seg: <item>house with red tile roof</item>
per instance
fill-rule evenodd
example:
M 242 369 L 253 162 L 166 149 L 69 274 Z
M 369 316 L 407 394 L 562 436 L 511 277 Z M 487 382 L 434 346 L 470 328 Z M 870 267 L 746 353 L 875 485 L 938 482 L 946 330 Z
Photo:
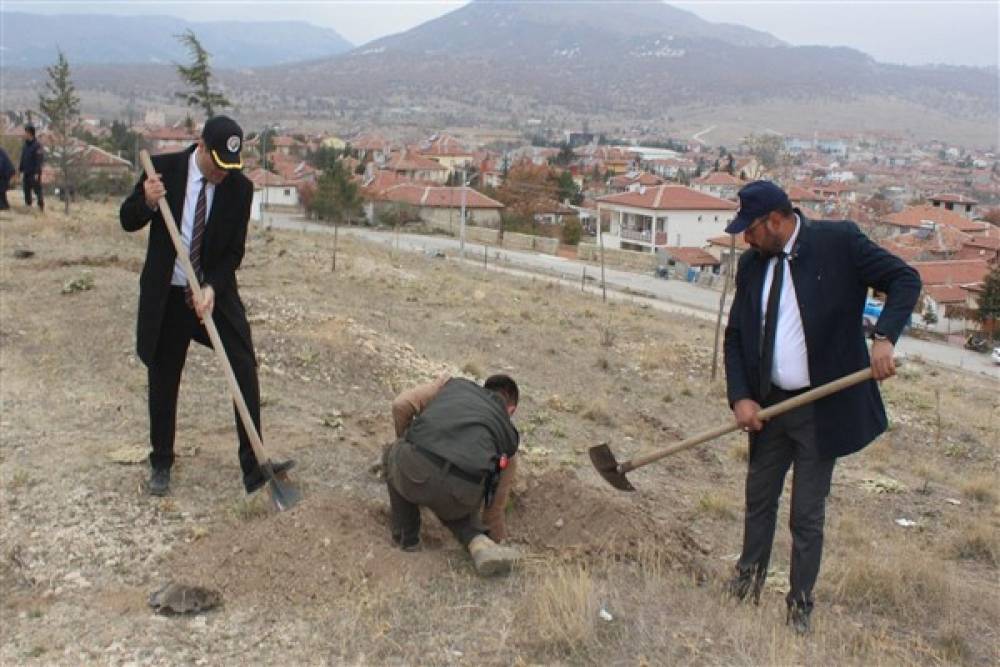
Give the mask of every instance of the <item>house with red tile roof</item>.
M 307 162 L 296 157 L 290 156 L 275 152 L 268 155 L 267 167 L 272 171 L 278 174 L 287 181 L 296 183 L 303 182 L 315 182 L 319 174 L 318 170 Z
M 300 203 L 298 188 L 298 181 L 289 180 L 284 176 L 258 167 L 244 174 L 254 184 L 255 198 L 259 197 L 262 209 L 270 209 L 274 207 L 298 207 Z
M 646 169 L 655 174 L 668 179 L 676 179 L 682 170 L 689 175 L 694 174 L 697 170 L 697 162 L 686 158 L 654 158 L 644 160 L 642 164 Z
M 825 199 L 823 201 L 845 204 L 856 201 L 857 195 L 857 190 L 855 186 L 844 183 L 835 182 L 831 183 L 817 185 L 813 188 L 815 192 Z
M 301 158 L 305 157 L 307 150 L 307 144 L 291 136 L 283 135 L 278 135 L 270 138 L 267 142 L 268 146 L 271 150 L 286 156 Z
M 713 171 L 691 181 L 691 187 L 699 192 L 703 192 L 716 197 L 735 201 L 737 193 L 744 183 L 738 178 L 726 172 L 720 171 Z
M 726 234 L 714 236 L 707 240 L 704 250 L 717 259 L 724 273 L 729 264 L 729 259 L 731 242 L 735 235 L 735 260 L 733 265 L 734 269 L 743 252 L 747 251 L 750 247 L 744 239 L 743 234 L 730 235 Z
M 914 247 L 896 243 L 895 238 L 878 240 L 878 244 L 887 251 L 899 257 L 908 263 L 912 263 L 919 260 L 921 256 L 921 249 Z
M 102 174 L 118 176 L 130 176 L 134 166 L 130 161 L 109 152 L 96 146 L 87 145 L 83 150 L 82 157 L 87 176 L 98 174 Z
M 1000 228 L 993 226 L 989 226 L 982 233 L 970 234 L 960 250 L 953 258 L 958 259 L 974 259 L 986 261 L 992 265 L 1000 263 Z
M 657 254 L 669 269 L 674 269 L 673 273 L 678 277 L 689 281 L 697 277 L 697 274 L 706 272 L 718 274 L 720 267 L 720 261 L 711 254 L 701 248 L 691 247 L 672 247 L 668 246 L 660 249 Z
M 965 302 L 968 298 L 968 287 L 984 281 L 990 269 L 989 263 L 981 260 L 949 260 L 945 261 L 915 262 L 911 265 L 917 270 L 923 283 L 922 302 L 924 309 L 929 308 L 938 316 L 939 322 L 934 328 L 941 332 L 964 331 L 967 325 L 966 318 L 968 311 Z
M 455 187 L 424 185 L 413 183 L 398 183 L 371 195 L 372 206 L 367 211 L 370 220 L 384 211 L 405 212 L 409 220 L 419 219 L 431 225 L 457 234 L 460 228 L 463 203 L 466 213 L 466 224 L 493 227 L 499 227 L 502 204 L 469 187 Z
M 573 217 L 578 215 L 578 211 L 555 200 L 544 200 L 535 205 L 532 210 L 533 216 L 536 222 L 540 224 L 557 225 L 563 224 L 567 218 Z
M 931 195 L 928 200 L 932 206 L 941 208 L 958 213 L 970 219 L 976 218 L 976 207 L 979 202 L 973 199 L 960 194 L 946 193 Z
M 448 180 L 449 168 L 434 160 L 415 153 L 410 153 L 405 149 L 391 155 L 381 169 L 392 172 L 411 181 L 421 181 L 443 184 Z
M 946 261 L 937 261 L 915 262 L 911 265 L 919 272 L 922 281 L 925 286 L 936 285 L 944 285 L 957 286 L 979 282 L 984 280 L 990 269 L 988 262 L 981 260 L 948 260 Z
M 794 206 L 799 207 L 806 206 L 812 208 L 821 207 L 825 199 L 814 191 L 795 184 L 784 189 L 790 200 Z
M 351 150 L 356 152 L 358 157 L 362 162 L 371 161 L 378 163 L 384 162 L 388 157 L 391 152 L 392 145 L 386 138 L 377 133 L 364 133 L 355 137 L 348 142 L 350 144 Z
M 459 170 L 466 169 L 474 163 L 474 152 L 467 147 L 454 137 L 447 134 L 436 134 L 423 141 L 416 149 L 420 156 L 436 162 L 447 170 L 445 181 L 447 176 Z
M 147 130 L 143 136 L 150 148 L 150 154 L 155 155 L 184 150 L 192 144 L 197 142 L 199 135 L 198 131 L 190 131 L 183 127 L 161 127 Z
M 624 174 L 613 176 L 609 181 L 610 190 L 615 193 L 634 191 L 642 187 L 650 187 L 660 185 L 665 182 L 663 178 L 644 171 L 631 171 Z
M 988 223 L 973 221 L 958 213 L 943 208 L 926 205 L 906 207 L 901 211 L 884 216 L 878 222 L 879 227 L 884 231 L 891 234 L 896 234 L 922 228 L 931 228 L 936 225 L 945 225 L 966 233 L 974 234 L 983 232 Z
M 972 236 L 947 225 L 934 225 L 933 227 L 921 228 L 895 236 L 891 239 L 897 247 L 904 247 L 912 249 L 916 255 L 911 261 L 926 261 L 958 259 L 957 255 Z
M 607 195 L 597 199 L 599 212 L 602 220 L 606 212 L 610 219 L 610 230 L 605 236 L 605 241 L 610 247 L 654 253 L 657 248 L 669 245 L 676 246 L 704 247 L 708 239 L 722 233 L 727 223 L 734 217 L 737 207 L 735 203 L 684 186 L 665 184 L 653 187 L 641 187 L 638 191 Z

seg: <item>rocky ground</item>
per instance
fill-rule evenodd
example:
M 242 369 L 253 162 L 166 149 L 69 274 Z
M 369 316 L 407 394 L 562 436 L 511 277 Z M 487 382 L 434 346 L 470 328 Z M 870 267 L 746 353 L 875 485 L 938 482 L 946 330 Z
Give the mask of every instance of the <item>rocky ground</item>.
M 114 203 L 87 204 L 66 215 L 15 210 L 0 217 L 0 598 L 0 661 L 4 664 L 231 664 L 241 662 L 384 664 L 789 664 L 995 664 L 1000 658 L 1000 477 L 1000 384 L 913 362 L 883 386 L 893 426 L 877 443 L 838 466 L 828 512 L 827 545 L 812 636 L 798 640 L 784 626 L 782 592 L 788 574 L 787 506 L 783 506 L 769 589 L 760 608 L 733 605 L 719 591 L 740 547 L 745 444 L 735 434 L 630 474 L 638 494 L 615 492 L 590 467 L 586 448 L 607 439 L 621 458 L 707 429 L 728 418 L 722 381 L 710 382 L 711 326 L 627 303 L 608 304 L 566 288 L 340 238 L 335 272 L 331 237 L 252 230 L 240 279 L 260 358 L 265 445 L 277 456 L 295 456 L 306 501 L 288 513 L 274 514 L 263 495 L 245 498 L 239 480 L 231 406 L 212 352 L 193 347 L 181 391 L 177 463 L 170 497 L 152 499 L 143 493 L 147 431 L 144 368 L 134 355 L 134 320 L 145 235 L 121 232 Z M 528 554 L 523 567 L 505 579 L 480 581 L 448 534 L 429 517 L 421 553 L 395 551 L 388 538 L 385 493 L 374 464 L 392 432 L 388 403 L 397 391 L 443 372 L 480 378 L 504 370 L 520 381 L 524 398 L 515 419 L 523 435 L 523 471 L 508 512 L 512 540 Z M 158 616 L 147 606 L 148 595 L 171 580 L 221 591 L 221 608 L 191 616 Z

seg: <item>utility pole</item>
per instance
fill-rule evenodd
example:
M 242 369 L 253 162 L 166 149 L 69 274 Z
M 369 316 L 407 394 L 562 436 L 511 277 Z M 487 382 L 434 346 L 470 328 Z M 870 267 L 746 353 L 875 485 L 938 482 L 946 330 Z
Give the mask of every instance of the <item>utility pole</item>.
M 261 163 L 263 168 L 264 174 L 263 173 L 264 182 L 261 215 L 261 222 L 268 230 L 270 227 L 266 219 L 266 212 L 268 205 L 269 175 L 267 164 L 267 157 L 266 142 L 268 130 L 268 126 L 266 126 L 260 136 Z M 335 256 L 334 258 L 334 271 L 335 269 Z
M 463 163 L 462 172 L 461 208 L 460 219 L 460 256 L 464 258 L 465 254 L 465 237 L 466 215 L 466 189 L 467 185 L 466 180 L 466 169 Z

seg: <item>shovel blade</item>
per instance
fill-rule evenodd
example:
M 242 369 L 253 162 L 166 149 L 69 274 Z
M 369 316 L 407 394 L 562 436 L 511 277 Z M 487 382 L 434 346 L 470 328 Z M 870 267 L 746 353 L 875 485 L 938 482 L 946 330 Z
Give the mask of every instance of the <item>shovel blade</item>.
M 623 473 L 607 442 L 592 447 L 588 450 L 592 464 L 599 474 L 613 487 L 622 491 L 635 491 L 635 489 Z
M 270 461 L 269 461 L 261 467 L 268 478 L 268 488 L 272 502 L 278 511 L 285 511 L 293 507 L 301 501 L 303 496 L 301 492 L 295 484 L 288 478 L 287 473 L 275 474 Z

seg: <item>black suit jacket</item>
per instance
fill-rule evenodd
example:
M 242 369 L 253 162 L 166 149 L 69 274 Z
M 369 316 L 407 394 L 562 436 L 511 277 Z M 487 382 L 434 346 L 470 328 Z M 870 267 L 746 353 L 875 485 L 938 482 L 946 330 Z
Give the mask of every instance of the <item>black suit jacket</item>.
M 886 302 L 875 328 L 895 343 L 907 322 L 920 293 L 921 282 L 916 271 L 899 258 L 876 245 L 851 221 L 810 221 L 797 210 L 801 220 L 800 231 L 789 260 L 806 342 L 810 382 L 816 387 L 868 366 L 870 360 L 863 330 L 863 311 L 869 286 L 886 294 Z M 741 256 L 736 279 L 736 291 L 725 333 L 725 360 L 729 404 L 748 398 L 761 402 L 759 345 L 762 332 L 761 309 L 763 286 L 768 260 L 755 250 L 749 250 Z M 816 403 L 817 442 L 822 456 L 829 458 L 845 455 L 863 448 L 886 429 L 887 419 L 876 381 L 869 381 L 824 398 Z
M 203 238 L 201 262 L 205 285 L 211 285 L 215 292 L 214 318 L 225 317 L 247 344 L 251 346 L 251 333 L 239 295 L 235 272 L 243 258 L 253 193 L 252 183 L 240 172 L 232 172 L 216 187 Z M 138 231 L 151 222 L 146 258 L 140 280 L 140 292 L 137 331 L 137 355 L 148 365 L 153 359 L 160 333 L 176 257 L 176 252 L 166 229 L 162 214 L 146 206 L 143 190 L 144 173 L 133 191 L 120 207 L 120 222 L 125 231 Z M 187 182 L 189 162 L 194 146 L 182 152 L 153 156 L 152 161 L 166 188 L 166 198 L 176 223 L 181 224 Z

